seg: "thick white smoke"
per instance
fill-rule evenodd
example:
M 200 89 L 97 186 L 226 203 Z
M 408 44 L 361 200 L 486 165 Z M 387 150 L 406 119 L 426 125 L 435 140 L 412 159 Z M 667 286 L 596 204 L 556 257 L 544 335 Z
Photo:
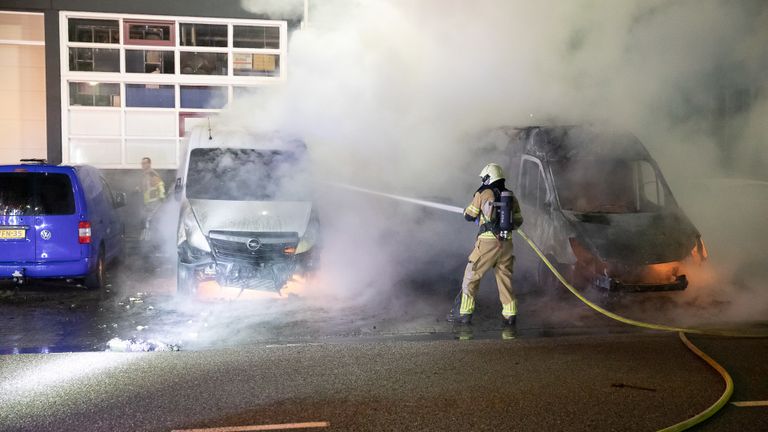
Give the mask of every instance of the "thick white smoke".
M 731 289 L 735 272 L 768 261 L 763 249 L 768 236 L 764 216 L 768 203 L 756 201 L 737 185 L 731 191 L 734 206 L 749 202 L 748 217 L 718 203 L 716 179 L 727 177 L 763 176 L 768 159 L 765 76 L 768 59 L 764 46 L 768 38 L 768 7 L 761 1 L 552 1 L 369 0 L 310 1 L 311 25 L 291 34 L 286 83 L 236 101 L 222 116 L 222 122 L 264 131 L 281 130 L 305 137 L 321 177 L 462 205 L 469 199 L 477 173 L 488 160 L 465 137 L 493 126 L 591 122 L 627 128 L 643 141 L 660 164 L 677 198 L 708 242 L 720 290 L 692 287 L 686 296 L 719 295 L 718 299 L 740 306 L 747 297 L 751 307 L 734 309 L 729 317 L 755 317 L 766 311 L 766 292 L 752 280 L 745 289 Z M 451 222 L 420 209 L 380 202 L 347 192 L 329 191 L 320 201 L 326 232 L 326 276 L 340 293 L 368 298 L 371 293 L 388 292 L 400 282 L 443 272 L 440 281 L 450 285 L 445 272 L 461 272 L 462 257 L 470 247 L 473 228 L 457 234 Z M 459 286 L 445 286 L 446 296 Z M 251 11 L 258 3 L 243 1 Z M 753 192 L 765 198 L 766 190 Z
M 266 14 L 272 16 L 279 16 L 283 17 L 290 16 L 301 16 L 304 11 L 304 0 L 242 0 L 242 5 L 244 9 L 252 13 L 259 14 Z

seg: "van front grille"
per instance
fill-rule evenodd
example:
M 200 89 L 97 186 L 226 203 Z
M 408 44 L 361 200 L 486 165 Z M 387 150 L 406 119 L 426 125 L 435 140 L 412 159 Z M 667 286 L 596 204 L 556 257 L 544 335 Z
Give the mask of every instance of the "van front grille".
M 289 259 L 293 257 L 293 253 L 285 253 L 286 248 L 295 250 L 299 241 L 298 233 L 294 232 L 281 233 L 267 232 L 246 232 L 212 231 L 209 234 L 209 240 L 214 256 L 218 258 L 256 263 L 268 261 L 276 261 Z

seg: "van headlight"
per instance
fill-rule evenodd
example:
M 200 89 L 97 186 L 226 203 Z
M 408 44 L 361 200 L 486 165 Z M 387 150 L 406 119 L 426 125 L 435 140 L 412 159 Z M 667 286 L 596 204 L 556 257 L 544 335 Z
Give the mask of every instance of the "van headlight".
M 708 252 L 701 237 L 697 237 L 696 242 L 691 252 L 691 256 L 694 262 L 700 264 L 708 260 Z
M 207 252 L 211 252 L 210 246 L 197 221 L 191 209 L 187 208 L 184 213 L 184 216 L 182 220 L 183 226 L 183 234 L 189 245 L 197 249 Z
M 319 235 L 319 221 L 317 216 L 313 212 L 304 235 L 300 240 L 296 250 L 296 254 L 298 254 L 306 252 L 313 248 L 317 242 Z

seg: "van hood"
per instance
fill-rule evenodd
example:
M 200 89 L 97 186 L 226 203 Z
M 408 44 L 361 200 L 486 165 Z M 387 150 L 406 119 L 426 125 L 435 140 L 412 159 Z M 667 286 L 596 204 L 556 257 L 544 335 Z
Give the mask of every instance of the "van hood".
M 189 199 L 190 206 L 204 234 L 208 236 L 211 230 L 247 232 L 297 232 L 299 237 L 303 237 L 310 221 L 312 206 L 311 202 L 275 201 L 237 201 Z
M 689 256 L 696 243 L 699 233 L 683 212 L 671 211 L 656 213 L 639 213 L 617 214 L 564 212 L 576 234 L 576 239 L 602 260 L 640 265 L 644 264 L 668 262 L 681 260 Z

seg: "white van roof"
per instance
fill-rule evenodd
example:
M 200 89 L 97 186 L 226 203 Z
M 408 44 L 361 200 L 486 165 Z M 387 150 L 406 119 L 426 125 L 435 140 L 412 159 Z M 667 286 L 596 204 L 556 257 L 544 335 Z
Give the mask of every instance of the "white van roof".
M 301 148 L 305 147 L 304 143 L 299 139 L 276 132 L 270 133 L 259 133 L 242 129 L 228 129 L 213 127 L 209 130 L 208 125 L 200 125 L 191 130 L 187 146 L 188 152 L 196 148 L 244 148 L 278 150 L 284 150 Z

